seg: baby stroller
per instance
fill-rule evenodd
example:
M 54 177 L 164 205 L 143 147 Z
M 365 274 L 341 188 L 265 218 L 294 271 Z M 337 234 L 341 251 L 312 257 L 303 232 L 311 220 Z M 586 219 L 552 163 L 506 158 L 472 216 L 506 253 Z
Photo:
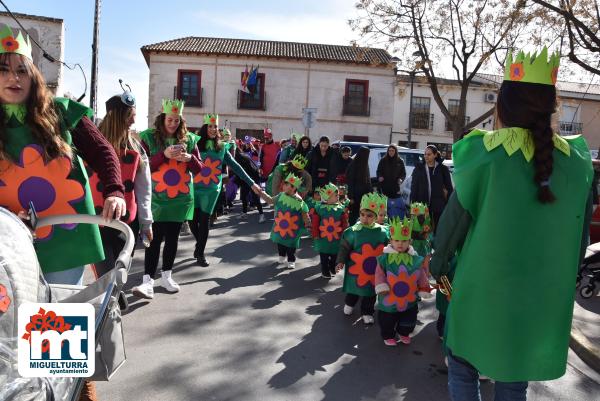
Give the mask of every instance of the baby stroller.
M 587 247 L 585 256 L 578 272 L 576 285 L 581 296 L 586 299 L 590 298 L 594 295 L 596 288 L 596 284 L 600 279 L 600 243 L 595 243 Z M 582 287 L 583 278 L 588 277 L 588 284 Z
M 5 301 L 3 311 L 0 315 L 0 399 L 43 401 L 53 400 L 60 401 L 77 401 L 80 395 L 84 380 L 100 381 L 109 379 L 126 360 L 124 348 L 121 314 L 118 303 L 118 297 L 127 277 L 135 238 L 130 228 L 121 221 L 104 222 L 100 216 L 78 215 L 54 216 L 38 220 L 36 227 L 67 224 L 99 224 L 116 229 L 124 233 L 126 237 L 126 243 L 115 264 L 115 268 L 88 286 L 50 285 L 43 278 L 33 245 L 33 239 L 30 231 L 20 219 L 6 209 L 0 208 L 0 302 Z M 19 376 L 17 355 L 18 333 L 17 317 L 19 305 L 30 302 L 91 303 L 95 310 L 96 346 L 94 375 L 89 378 L 67 378 L 57 377 L 27 378 Z

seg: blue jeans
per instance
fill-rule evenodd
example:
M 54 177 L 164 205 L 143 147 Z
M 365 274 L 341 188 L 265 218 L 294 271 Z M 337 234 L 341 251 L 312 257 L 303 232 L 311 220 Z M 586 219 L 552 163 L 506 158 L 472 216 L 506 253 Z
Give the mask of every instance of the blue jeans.
M 61 271 L 53 272 L 48 272 L 44 273 L 44 277 L 49 284 L 57 284 L 78 285 L 82 285 L 83 280 L 84 266 L 77 267 Z
M 481 401 L 480 387 L 479 382 L 479 374 L 477 370 L 467 362 L 456 358 L 449 351 L 448 358 L 448 384 L 450 396 L 452 401 Z M 526 401 L 527 393 L 528 382 L 503 382 L 495 381 L 495 392 L 494 401 Z

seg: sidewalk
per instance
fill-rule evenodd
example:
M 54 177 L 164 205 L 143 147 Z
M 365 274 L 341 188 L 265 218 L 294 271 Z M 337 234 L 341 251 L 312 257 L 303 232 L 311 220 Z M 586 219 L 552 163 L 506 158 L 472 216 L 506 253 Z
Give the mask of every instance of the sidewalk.
M 575 303 L 571 335 L 570 346 L 577 355 L 594 370 L 600 373 L 600 296 L 595 296 L 589 299 L 583 299 L 577 294 Z

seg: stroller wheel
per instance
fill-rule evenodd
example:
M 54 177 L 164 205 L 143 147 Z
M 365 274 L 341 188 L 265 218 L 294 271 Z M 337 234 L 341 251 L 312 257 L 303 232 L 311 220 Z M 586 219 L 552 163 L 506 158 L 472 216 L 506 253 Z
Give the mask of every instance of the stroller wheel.
M 587 299 L 591 298 L 594 294 L 595 290 L 595 286 L 593 285 L 588 285 L 586 286 L 581 288 L 580 293 L 580 294 L 583 298 Z
M 582 278 L 578 276 L 577 278 L 576 285 L 576 289 L 579 289 L 581 285 Z

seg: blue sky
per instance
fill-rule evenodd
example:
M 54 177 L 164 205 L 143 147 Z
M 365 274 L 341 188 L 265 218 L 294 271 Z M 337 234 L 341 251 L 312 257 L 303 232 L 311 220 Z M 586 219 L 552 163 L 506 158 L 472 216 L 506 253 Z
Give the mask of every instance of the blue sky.
M 118 77 L 130 84 L 137 98 L 138 108 L 136 128 L 145 130 L 148 99 L 148 69 L 140 50 L 141 46 L 171 39 L 188 36 L 207 36 L 343 44 L 348 44 L 356 37 L 345 22 L 355 14 L 354 0 L 306 0 L 295 2 L 270 0 L 264 1 L 200 1 L 182 0 L 162 1 L 124 0 L 103 0 L 101 7 L 99 49 L 98 116 L 104 116 L 104 101 L 113 94 L 120 93 Z M 94 9 L 94 0 L 5 0 L 5 4 L 14 12 L 59 18 L 64 20 L 65 35 L 64 39 L 65 49 L 64 61 L 68 63 L 79 63 L 83 66 L 89 83 L 91 72 L 91 50 Z M 78 97 L 83 91 L 84 83 L 80 72 L 63 69 L 63 88 Z M 89 92 L 83 102 L 89 104 Z

